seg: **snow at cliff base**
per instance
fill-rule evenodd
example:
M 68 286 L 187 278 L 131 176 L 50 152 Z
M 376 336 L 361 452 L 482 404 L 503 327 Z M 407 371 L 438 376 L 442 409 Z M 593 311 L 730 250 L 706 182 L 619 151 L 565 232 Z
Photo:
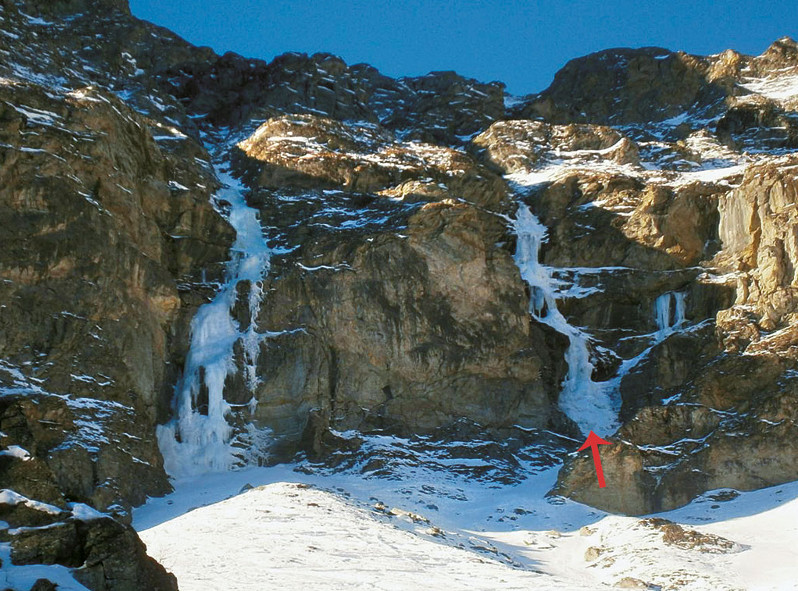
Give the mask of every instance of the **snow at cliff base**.
M 544 496 L 556 479 L 556 467 L 541 472 L 514 486 L 499 486 L 431 476 L 423 487 L 408 480 L 369 479 L 357 474 L 309 475 L 294 471 L 290 465 L 209 475 L 176 483 L 176 492 L 137 509 L 134 522 L 151 555 L 177 575 L 181 590 L 328 589 L 590 589 L 611 588 L 686 589 L 714 591 L 740 589 L 775 590 L 798 589 L 798 482 L 742 494 L 727 490 L 707 493 L 686 507 L 660 515 L 707 539 L 691 547 L 667 542 L 661 530 L 641 518 L 610 515 L 572 501 Z

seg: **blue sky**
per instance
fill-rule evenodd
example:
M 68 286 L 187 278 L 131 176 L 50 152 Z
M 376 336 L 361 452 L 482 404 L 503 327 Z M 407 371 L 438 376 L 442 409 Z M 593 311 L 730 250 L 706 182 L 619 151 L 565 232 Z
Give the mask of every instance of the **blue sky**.
M 508 84 L 508 91 L 519 95 L 547 88 L 557 70 L 570 59 L 609 47 L 661 46 L 701 54 L 716 53 L 730 47 L 748 54 L 760 54 L 772 41 L 783 36 L 798 37 L 798 3 L 794 0 L 608 0 L 600 1 L 574 0 L 525 1 L 517 0 L 388 1 L 274 0 L 235 0 L 198 2 L 186 0 L 130 0 L 131 9 L 136 16 L 170 28 L 194 44 L 210 46 L 219 53 L 230 51 L 267 60 L 287 51 L 315 52 L 324 51 L 339 55 L 349 63 L 368 62 L 390 76 L 421 75 L 433 70 L 452 70 L 485 81 L 500 80 Z

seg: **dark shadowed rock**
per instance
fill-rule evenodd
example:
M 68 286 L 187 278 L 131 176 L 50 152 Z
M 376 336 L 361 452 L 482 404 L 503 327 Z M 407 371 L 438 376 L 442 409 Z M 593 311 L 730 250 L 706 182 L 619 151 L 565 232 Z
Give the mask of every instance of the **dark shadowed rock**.
M 57 585 L 54 583 L 47 579 L 37 579 L 29 591 L 56 591 Z

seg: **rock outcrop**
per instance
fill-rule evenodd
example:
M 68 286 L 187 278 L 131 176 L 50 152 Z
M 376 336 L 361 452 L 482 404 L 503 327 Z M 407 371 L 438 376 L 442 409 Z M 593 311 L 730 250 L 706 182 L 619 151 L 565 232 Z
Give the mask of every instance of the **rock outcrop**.
M 186 354 L 189 323 L 198 305 L 213 291 L 234 234 L 209 201 L 217 185 L 206 150 L 168 120 L 139 113 L 104 86 L 52 85 L 47 77 L 48 51 L 41 54 L 42 78 L 19 76 L 21 66 L 8 59 L 3 66 L 14 70 L 0 86 L 0 287 L 0 487 L 68 511 L 69 503 L 86 503 L 106 516 L 86 528 L 77 521 L 11 536 L 13 562 L 36 561 L 79 567 L 86 585 L 94 589 L 176 588 L 174 581 L 147 557 L 130 524 L 130 507 L 170 490 L 154 434 L 155 425 L 169 416 L 173 388 Z M 125 3 L 43 3 L 23 9 L 55 19 L 76 9 L 129 15 Z M 17 22 L 20 39 L 31 39 L 38 22 L 24 27 L 25 14 L 9 2 L 3 12 L 4 26 Z M 54 545 L 62 545 L 69 556 L 36 554 Z M 38 48 L 33 43 L 7 54 L 24 57 Z
M 463 144 L 492 122 L 504 117 L 503 84 L 496 82 L 486 84 L 460 76 L 453 72 L 433 72 L 423 77 L 391 79 L 367 64 L 348 65 L 336 56 L 322 53 L 313 55 L 286 53 L 269 63 L 229 53 L 212 59 L 202 54 L 171 65 L 158 75 L 164 90 L 178 99 L 189 111 L 203 115 L 204 120 L 214 125 L 246 125 L 248 121 L 265 119 L 283 114 L 323 114 L 334 119 L 378 123 L 388 129 L 402 133 L 406 138 L 450 144 Z M 455 98 L 460 107 L 453 110 L 450 105 Z
M 793 210 L 795 202 L 794 158 L 787 153 L 793 141 L 794 107 L 789 90 L 794 71 L 794 41 L 784 38 L 755 59 L 730 52 L 704 59 L 656 50 L 608 51 L 572 62 L 558 76 L 552 87 L 514 113 L 542 120 L 499 121 L 474 140 L 481 156 L 508 175 L 548 231 L 541 258 L 560 282 L 558 307 L 572 323 L 588 329 L 594 380 L 608 382 L 619 397 L 621 423 L 613 447 L 601 451 L 610 488 L 599 490 L 588 453 L 567 461 L 555 492 L 613 511 L 642 514 L 681 506 L 708 489 L 727 487 L 750 489 L 794 479 L 794 446 L 780 439 L 793 437 L 794 296 Z M 711 113 L 718 118 L 715 127 L 704 128 L 701 119 Z M 760 154 L 755 159 L 741 152 L 753 148 Z M 624 122 L 622 131 L 605 126 Z M 778 62 L 779 75 L 769 69 Z
M 610 124 L 646 123 L 660 121 L 680 115 L 686 110 L 698 107 L 708 115 L 721 105 L 727 93 L 722 80 L 711 79 L 711 59 L 658 48 L 622 49 L 607 50 L 573 60 L 557 73 L 551 86 L 520 109 L 518 114 L 526 118 L 540 117 L 558 123 L 582 122 Z
M 0 541 L 11 543 L 10 558 L 15 565 L 57 565 L 74 568 L 75 579 L 90 589 L 104 589 L 169 591 L 177 589 L 176 578 L 146 554 L 146 550 L 133 529 L 108 515 L 99 512 L 84 504 L 71 503 L 68 509 L 36 501 L 11 491 L 1 490 L 0 495 L 0 517 L 7 525 L 0 533 Z M 47 588 L 43 579 L 39 588 Z
M 634 130 L 649 141 L 662 136 L 661 132 L 651 135 L 651 123 L 665 123 L 671 140 L 682 139 L 691 131 L 704 128 L 709 119 L 720 117 L 717 127 L 727 141 L 742 146 L 794 147 L 795 123 L 789 112 L 794 112 L 796 98 L 777 81 L 796 74 L 796 42 L 787 36 L 776 41 L 759 57 L 746 56 L 730 50 L 711 56 L 698 56 L 654 47 L 635 49 L 610 49 L 572 60 L 557 74 L 551 86 L 541 93 L 527 97 L 510 111 L 511 116 L 526 119 L 540 119 L 554 123 L 587 123 L 624 126 Z
M 675 334 L 662 343 L 620 385 L 628 420 L 616 435 L 621 442 L 613 453 L 603 455 L 605 466 L 625 483 L 613 491 L 599 491 L 586 479 L 591 469 L 586 458 L 580 458 L 562 475 L 559 490 L 575 492 L 576 497 L 614 510 L 642 514 L 683 505 L 705 490 L 727 487 L 748 490 L 794 480 L 795 384 L 792 378 L 796 367 L 792 268 L 795 194 L 794 159 L 781 157 L 749 168 L 740 185 L 723 195 L 718 206 L 721 249 L 713 260 L 737 295 L 718 311 L 713 325 L 691 334 Z M 628 483 L 620 476 L 629 472 L 632 463 L 640 478 Z
M 78 475 L 89 484 L 72 487 L 69 496 L 73 501 L 90 502 L 103 509 L 116 502 L 141 503 L 148 494 L 168 491 L 157 446 L 150 435 L 153 426 L 168 414 L 172 386 L 186 351 L 185 336 L 197 300 L 181 300 L 181 286 L 200 281 L 202 270 L 223 261 L 232 234 L 210 205 L 209 196 L 215 181 L 209 169 L 158 146 L 156 133 L 166 133 L 169 141 L 191 141 L 176 130 L 145 119 L 102 90 L 82 89 L 54 96 L 35 85 L 20 82 L 2 86 L 2 166 L 0 170 L 0 216 L 2 220 L 2 295 L 0 351 L 6 365 L 5 385 L 14 388 L 17 373 L 24 374 L 41 396 L 69 396 L 58 412 L 61 436 L 37 450 L 62 482 Z M 3 443 L 26 445 L 37 429 L 36 405 L 29 399 L 4 399 Z M 118 423 L 106 434 L 102 424 Z M 81 421 L 97 427 L 80 429 Z

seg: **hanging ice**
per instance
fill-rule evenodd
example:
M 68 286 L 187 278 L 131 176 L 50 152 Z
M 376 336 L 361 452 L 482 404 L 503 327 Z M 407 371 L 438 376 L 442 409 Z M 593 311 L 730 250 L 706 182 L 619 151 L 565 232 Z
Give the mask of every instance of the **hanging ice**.
M 592 430 L 601 435 L 611 434 L 617 427 L 618 404 L 613 395 L 613 389 L 608 385 L 592 381 L 593 366 L 590 359 L 586 335 L 578 328 L 570 325 L 556 306 L 554 282 L 548 268 L 539 263 L 539 249 L 546 235 L 546 229 L 525 205 L 520 204 L 514 226 L 518 241 L 514 258 L 523 278 L 531 289 L 530 310 L 534 317 L 568 337 L 569 345 L 566 354 L 568 370 L 559 399 L 560 409 L 586 433 Z
M 229 469 L 236 460 L 231 442 L 232 430 L 227 418 L 232 408 L 223 398 L 225 379 L 233 369 L 233 346 L 241 338 L 244 350 L 246 378 L 251 388 L 256 385 L 255 364 L 261 336 L 255 330 L 255 322 L 262 296 L 261 281 L 269 269 L 270 251 L 265 240 L 256 211 L 246 204 L 241 183 L 225 172 L 217 174 L 224 187 L 217 196 L 230 204 L 229 221 L 237 233 L 227 268 L 226 280 L 214 299 L 200 308 L 191 323 L 191 340 L 182 380 L 177 384 L 175 418 L 169 423 L 159 427 L 157 433 L 167 473 L 178 476 Z M 250 281 L 249 304 L 250 322 L 246 330 L 241 331 L 231 312 L 237 298 L 237 285 L 244 280 Z M 201 393 L 203 385 L 207 391 L 207 408 L 202 404 Z
M 686 302 L 686 293 L 682 292 L 669 292 L 659 296 L 655 302 L 655 310 L 658 329 L 657 336 L 660 340 L 673 332 L 686 322 L 685 316 Z

